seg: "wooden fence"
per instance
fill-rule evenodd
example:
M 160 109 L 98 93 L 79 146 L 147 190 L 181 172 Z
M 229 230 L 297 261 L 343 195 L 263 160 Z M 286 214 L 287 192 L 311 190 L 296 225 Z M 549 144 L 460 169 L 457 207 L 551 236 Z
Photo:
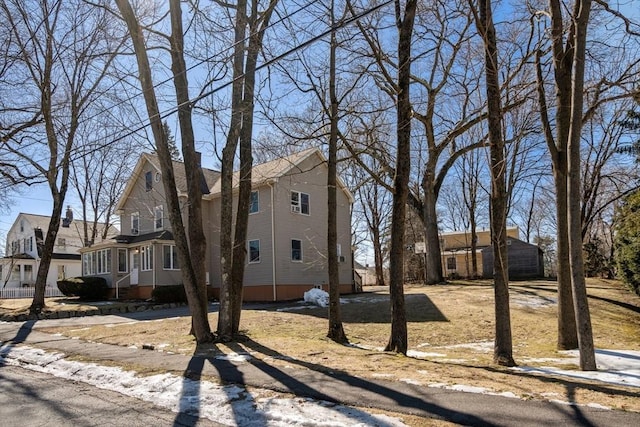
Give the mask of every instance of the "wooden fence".
M 32 286 L 27 288 L 6 288 L 0 290 L 0 299 L 10 299 L 29 298 L 33 298 L 35 290 Z M 60 297 L 64 296 L 57 287 L 45 287 L 45 297 Z

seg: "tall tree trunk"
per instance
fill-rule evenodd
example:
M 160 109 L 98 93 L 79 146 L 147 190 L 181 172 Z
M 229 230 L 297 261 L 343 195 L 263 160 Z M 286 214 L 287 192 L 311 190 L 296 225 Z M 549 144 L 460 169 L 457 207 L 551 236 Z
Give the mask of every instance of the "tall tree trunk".
M 409 190 L 408 186 L 411 162 L 410 153 L 411 127 L 410 79 L 411 61 L 411 44 L 417 4 L 417 0 L 406 0 L 403 14 L 400 0 L 395 0 L 396 24 L 399 30 L 398 53 L 397 118 L 397 154 L 392 211 L 392 217 L 390 251 L 390 274 L 391 334 L 385 350 L 406 354 L 408 346 L 408 342 L 404 290 L 404 228 L 406 217 L 406 207 Z
M 498 69 L 497 46 L 496 34 L 492 16 L 491 0 L 479 0 L 479 19 L 477 25 L 485 46 L 485 74 L 487 97 L 490 152 L 490 162 L 492 183 L 491 196 L 491 239 L 493 247 L 494 261 L 495 328 L 494 363 L 505 366 L 515 366 L 512 351 L 512 342 L 510 318 L 508 276 L 506 222 L 507 207 L 506 202 L 506 163 L 504 153 L 505 146 L 502 128 L 502 111 Z
M 581 160 L 580 149 L 582 126 L 584 80 L 586 54 L 586 37 L 591 5 L 591 0 L 577 0 L 574 7 L 575 29 L 575 45 L 573 53 L 573 63 L 571 111 L 571 117 L 568 149 L 569 153 L 568 164 L 568 208 L 569 246 L 572 285 L 580 358 L 580 368 L 585 371 L 591 371 L 597 369 L 584 272 L 581 211 L 582 194 L 581 189 Z
M 203 182 L 200 156 L 196 151 L 192 120 L 192 105 L 190 101 L 186 65 L 184 58 L 184 42 L 180 0 L 170 0 L 170 8 L 172 33 L 170 39 L 171 44 L 172 70 L 177 103 L 183 156 L 185 167 L 189 205 L 187 226 L 188 230 L 189 254 L 187 267 L 190 271 L 188 279 L 184 281 L 186 293 L 192 298 L 191 304 L 200 306 L 198 312 L 192 312 L 194 316 L 193 329 L 201 329 L 196 336 L 209 336 L 211 332 L 207 316 L 208 311 L 206 281 L 206 240 L 203 227 L 202 208 Z M 167 147 L 171 158 L 170 148 L 167 141 Z M 182 269 L 186 265 L 181 263 Z M 197 321 L 194 313 L 198 315 Z
M 126 0 L 116 0 L 117 5 L 128 27 L 135 51 L 141 85 L 162 172 L 162 179 L 170 222 L 172 226 L 178 259 L 181 266 L 182 277 L 192 317 L 192 330 L 198 342 L 209 342 L 212 338 L 207 316 L 206 303 L 202 303 L 198 286 L 199 277 L 192 267 L 192 262 L 187 235 L 182 219 L 175 181 L 172 158 L 169 148 L 168 139 L 161 121 L 142 30 L 136 18 L 130 3 Z M 183 89 L 187 87 L 186 70 L 183 75 L 184 81 L 180 80 L 175 82 L 178 96 L 184 96 Z M 178 24 L 174 21 L 181 12 L 172 9 L 172 25 Z M 190 202 L 201 203 L 202 195 L 199 191 L 197 200 Z M 181 118 L 185 119 L 185 111 L 181 111 Z M 197 247 L 201 242 L 193 242 Z
M 338 100 L 336 90 L 336 57 L 337 43 L 335 30 L 331 32 L 329 65 L 330 129 L 330 135 L 328 149 L 327 202 L 327 245 L 329 289 L 329 321 L 327 337 L 338 343 L 349 343 L 344 331 L 340 309 L 340 293 L 339 270 L 337 247 L 337 152 L 338 130 Z M 331 26 L 335 28 L 334 0 L 331 4 Z

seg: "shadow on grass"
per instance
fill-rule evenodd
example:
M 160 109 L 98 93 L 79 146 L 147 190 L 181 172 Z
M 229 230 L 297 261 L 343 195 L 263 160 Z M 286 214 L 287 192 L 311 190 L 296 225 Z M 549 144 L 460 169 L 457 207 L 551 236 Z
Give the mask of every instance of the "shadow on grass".
M 609 303 L 620 307 L 640 314 L 640 306 L 604 297 L 593 295 L 588 295 L 589 300 L 590 299 Z M 530 285 L 525 287 L 528 288 L 543 291 L 547 291 L 557 293 L 557 288 L 533 286 Z M 611 289 L 606 287 L 598 287 L 601 289 Z M 587 289 L 593 289 L 593 286 L 588 286 Z
M 348 323 L 374 323 L 389 324 L 391 320 L 389 295 L 371 294 L 358 294 L 345 299 L 345 303 L 340 305 L 340 309 L 343 322 Z M 447 318 L 430 299 L 427 295 L 421 294 L 407 294 L 405 298 L 406 317 L 408 322 L 448 322 Z M 308 315 L 324 319 L 328 318 L 328 307 L 297 307 L 294 309 L 278 309 L 281 311 L 303 315 Z

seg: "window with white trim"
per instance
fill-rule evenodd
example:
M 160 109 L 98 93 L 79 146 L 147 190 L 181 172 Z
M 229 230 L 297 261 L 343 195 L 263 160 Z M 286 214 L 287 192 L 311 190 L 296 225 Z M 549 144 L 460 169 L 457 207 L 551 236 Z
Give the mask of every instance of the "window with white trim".
M 309 203 L 310 198 L 308 194 L 295 191 L 291 191 L 291 211 L 295 213 L 301 213 L 299 214 L 309 215 L 310 212 Z
M 139 233 L 139 212 L 133 212 L 131 215 L 131 235 L 138 235 Z
M 260 240 L 250 240 L 248 241 L 249 263 L 259 263 L 260 261 Z
M 82 255 L 83 263 L 82 270 L 83 268 L 83 275 L 88 276 L 97 274 L 96 261 L 96 252 L 87 252 Z
M 259 212 L 259 192 L 257 191 L 252 191 L 251 194 L 250 205 L 249 212 L 250 214 Z
M 163 205 L 160 205 L 155 207 L 154 212 L 155 217 L 154 222 L 154 228 L 157 232 L 157 230 L 161 230 L 163 227 L 163 214 L 164 212 Z
M 128 250 L 125 248 L 118 248 L 117 250 L 118 262 L 118 273 L 126 273 L 128 270 Z
M 111 249 L 104 249 L 96 251 L 97 263 L 97 274 L 105 274 L 110 273 L 111 259 Z
M 178 270 L 179 266 L 177 254 L 175 245 L 163 245 L 163 268 L 166 270 Z
M 302 241 L 297 239 L 292 239 L 291 242 L 291 261 L 298 262 L 302 262 L 303 260 L 302 245 Z
M 153 247 L 150 245 L 140 246 L 141 269 L 143 271 L 149 271 L 153 269 Z

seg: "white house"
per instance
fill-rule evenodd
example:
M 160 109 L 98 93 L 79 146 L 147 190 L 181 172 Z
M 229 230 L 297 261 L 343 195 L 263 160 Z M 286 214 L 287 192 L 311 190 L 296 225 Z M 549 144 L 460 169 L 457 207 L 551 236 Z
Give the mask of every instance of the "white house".
M 51 218 L 47 216 L 24 213 L 20 213 L 7 234 L 5 257 L 0 258 L 0 289 L 34 286 L 42 254 L 46 232 Z M 55 287 L 57 280 L 69 277 L 81 276 L 82 271 L 79 249 L 84 246 L 83 231 L 84 223 L 73 219 L 72 211 L 69 207 L 59 229 L 46 282 L 46 287 Z M 109 238 L 117 234 L 117 229 L 109 233 Z M 104 228 L 104 224 L 99 222 L 98 227 Z

